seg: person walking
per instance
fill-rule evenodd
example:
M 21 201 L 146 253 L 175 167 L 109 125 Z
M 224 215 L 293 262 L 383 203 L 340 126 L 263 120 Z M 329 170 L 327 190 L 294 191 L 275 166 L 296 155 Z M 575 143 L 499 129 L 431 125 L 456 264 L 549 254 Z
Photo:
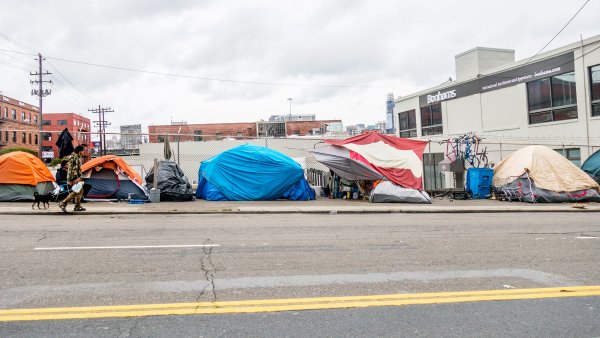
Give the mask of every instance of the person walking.
M 83 185 L 81 167 L 81 161 L 80 152 L 85 149 L 85 145 L 79 145 L 74 148 L 73 153 L 67 157 L 68 164 L 67 175 L 67 183 L 70 187 L 71 192 L 63 201 L 59 203 L 59 207 L 62 211 L 66 213 L 67 211 L 66 209 L 68 202 L 74 199 L 75 203 L 74 211 L 85 211 L 86 209 L 81 206 L 81 200 L 83 196 L 84 191 L 82 186 L 77 185 L 80 181 Z

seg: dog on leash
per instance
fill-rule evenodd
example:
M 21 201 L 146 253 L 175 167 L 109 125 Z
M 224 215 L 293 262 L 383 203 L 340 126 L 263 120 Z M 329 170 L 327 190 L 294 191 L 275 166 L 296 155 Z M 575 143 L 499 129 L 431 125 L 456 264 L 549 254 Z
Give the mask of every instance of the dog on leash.
M 50 207 L 50 203 L 49 203 L 55 196 L 51 194 L 41 195 L 37 192 L 34 192 L 34 201 L 32 205 L 32 209 L 33 209 L 37 202 L 37 205 L 38 209 L 42 209 L 40 208 L 40 204 L 41 202 L 43 206 L 45 210 L 46 209 Z

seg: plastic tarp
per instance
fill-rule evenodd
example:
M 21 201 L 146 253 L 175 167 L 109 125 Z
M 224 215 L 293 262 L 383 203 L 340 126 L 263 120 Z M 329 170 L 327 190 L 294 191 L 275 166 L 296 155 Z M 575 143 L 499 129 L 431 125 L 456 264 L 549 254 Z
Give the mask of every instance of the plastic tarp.
M 511 154 L 496 165 L 494 169 L 493 184 L 494 188 L 499 188 L 516 180 L 524 174 L 527 173 L 534 183 L 537 188 L 555 192 L 576 192 L 591 189 L 598 191 L 600 187 L 592 178 L 567 159 L 557 152 L 547 147 L 536 145 L 525 147 Z
M 35 186 L 43 182 L 55 182 L 55 178 L 44 163 L 37 157 L 29 153 L 17 151 L 18 152 L 11 152 L 0 156 L 0 184 L 15 184 Z
M 538 187 L 533 179 L 526 174 L 523 175 L 509 183 L 495 189 L 497 193 L 510 200 L 518 200 L 531 203 L 562 203 L 567 202 L 571 203 L 578 202 L 600 202 L 600 194 L 594 189 L 585 189 L 577 191 L 567 192 L 560 192 L 543 189 Z
M 316 160 L 325 165 L 339 176 L 347 180 L 383 180 L 387 178 L 374 169 L 359 161 L 352 159 L 350 154 L 350 150 L 344 147 L 335 145 L 329 145 L 327 146 L 311 150 L 310 152 Z
M 172 161 L 160 161 L 158 164 L 157 188 L 160 189 L 160 201 L 189 201 L 194 199 L 194 192 L 187 178 L 177 164 Z M 149 191 L 152 188 L 154 177 L 153 167 L 146 176 L 146 187 Z
M 350 158 L 354 160 L 362 163 L 382 175 L 388 180 L 399 186 L 421 190 L 423 187 L 422 183 L 423 169 L 422 159 L 424 150 L 429 141 L 423 141 L 403 138 L 372 132 L 365 134 L 356 136 L 342 140 L 326 140 L 325 142 L 329 144 L 346 148 L 350 151 Z
M 280 199 L 303 200 L 315 200 L 315 194 L 304 177 L 304 173 L 300 165 L 288 156 L 274 150 L 249 144 L 245 144 L 224 152 L 202 162 L 199 171 L 199 182 L 195 197 L 210 200 L 273 200 Z
M 369 199 L 370 202 L 375 203 L 414 203 L 431 204 L 431 198 L 425 191 L 421 191 L 416 189 L 404 188 L 387 181 L 383 181 L 378 184 L 371 192 Z
M 600 150 L 598 150 L 589 157 L 583 164 L 581 168 L 583 171 L 587 173 L 594 178 L 597 182 L 600 181 Z

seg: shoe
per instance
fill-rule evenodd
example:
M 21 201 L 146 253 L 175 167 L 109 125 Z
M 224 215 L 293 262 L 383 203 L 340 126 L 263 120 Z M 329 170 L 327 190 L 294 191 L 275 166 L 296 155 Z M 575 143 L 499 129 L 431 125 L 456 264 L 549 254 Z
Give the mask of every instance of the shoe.
M 74 211 L 86 211 L 86 209 L 80 206 L 76 206 L 74 209 Z
M 66 206 L 67 205 L 63 202 L 60 202 L 58 205 L 61 210 L 65 213 L 67 213 Z

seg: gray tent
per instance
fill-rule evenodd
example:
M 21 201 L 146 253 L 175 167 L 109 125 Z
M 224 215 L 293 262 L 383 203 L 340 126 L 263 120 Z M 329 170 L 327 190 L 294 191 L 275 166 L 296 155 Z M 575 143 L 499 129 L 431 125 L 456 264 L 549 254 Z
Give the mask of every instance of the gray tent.
M 332 145 L 327 146 L 311 150 L 310 151 L 315 159 L 323 164 L 342 178 L 353 181 L 358 180 L 387 180 L 383 175 L 372 169 L 360 162 L 356 161 L 351 158 L 349 149 L 340 146 Z
M 431 197 L 424 191 L 420 191 L 415 189 L 405 188 L 393 184 L 393 182 L 385 181 L 378 184 L 371 192 L 369 199 L 371 203 L 418 203 L 431 204 Z

